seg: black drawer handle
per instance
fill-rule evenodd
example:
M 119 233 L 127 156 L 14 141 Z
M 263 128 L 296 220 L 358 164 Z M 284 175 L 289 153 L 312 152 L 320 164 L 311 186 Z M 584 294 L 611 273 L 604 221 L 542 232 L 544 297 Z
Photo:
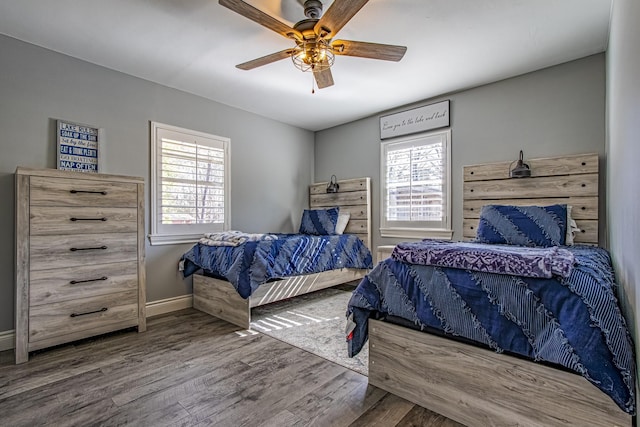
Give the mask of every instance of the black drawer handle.
M 108 279 L 107 275 L 102 277 L 93 279 L 83 280 L 72 280 L 68 283 L 73 284 L 86 283 L 90 282 L 99 281 L 104 281 Z
M 72 194 L 83 193 L 96 194 L 107 195 L 107 192 L 105 191 L 98 191 L 80 190 L 70 190 L 71 195 Z
M 94 218 L 82 218 L 72 217 L 71 216 L 70 221 L 76 222 L 74 221 L 107 221 L 107 219 L 106 217 Z
M 104 307 L 98 310 L 81 313 L 72 313 L 71 312 L 70 317 L 77 317 L 92 314 L 103 312 L 107 311 L 109 309 L 106 307 Z
M 107 248 L 107 246 L 99 246 L 101 247 L 96 247 L 78 248 L 74 247 L 70 248 L 70 251 L 76 252 L 75 251 L 94 250 L 106 250 Z

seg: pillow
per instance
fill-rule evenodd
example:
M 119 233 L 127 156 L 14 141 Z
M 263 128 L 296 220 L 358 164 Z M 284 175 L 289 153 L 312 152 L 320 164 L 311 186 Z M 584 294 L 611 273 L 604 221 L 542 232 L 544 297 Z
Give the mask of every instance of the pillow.
M 333 208 L 325 209 L 304 210 L 299 231 L 300 234 L 323 235 L 327 235 L 336 234 L 336 226 L 339 214 L 339 210 L 338 206 Z
M 335 234 L 343 234 L 346 227 L 350 218 L 350 213 L 348 212 L 339 212 L 335 230 Z
M 565 245 L 574 245 L 574 239 L 575 233 L 581 231 L 577 226 L 576 221 L 572 217 L 572 206 L 567 204 L 567 228 L 566 232 Z
M 545 247 L 565 245 L 568 225 L 567 205 L 556 204 L 548 206 L 522 206 L 500 205 L 484 205 L 481 211 L 477 232 L 477 241 L 484 243 Z

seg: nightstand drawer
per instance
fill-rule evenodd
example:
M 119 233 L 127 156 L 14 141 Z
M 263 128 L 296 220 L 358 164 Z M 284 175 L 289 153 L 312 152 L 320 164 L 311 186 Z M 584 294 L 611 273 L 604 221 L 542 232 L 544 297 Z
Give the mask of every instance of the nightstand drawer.
M 83 181 L 75 179 L 31 176 L 30 181 L 30 206 L 76 206 L 113 207 L 127 207 L 136 208 L 138 199 L 137 190 L 137 185 L 133 183 L 102 181 Z
M 137 250 L 138 241 L 136 233 L 116 233 L 112 234 L 84 234 L 53 236 L 32 236 L 30 244 L 30 271 L 80 266 L 84 265 L 101 264 L 136 260 L 138 255 Z
M 37 206 L 30 209 L 30 228 L 32 236 L 66 234 L 99 233 L 117 233 L 136 232 L 138 226 L 137 221 L 137 210 L 133 208 L 74 207 L 49 207 Z
M 100 327 L 103 328 L 111 323 L 120 324 L 130 320 L 132 325 L 137 324 L 138 312 L 138 292 L 134 290 L 129 292 L 105 295 L 31 307 L 29 315 L 29 341 L 32 342 L 70 335 Z
M 377 262 L 381 262 L 385 259 L 390 258 L 394 248 L 395 248 L 395 245 L 384 245 L 382 246 L 378 246 L 377 249 L 376 254 L 377 258 Z
M 138 271 L 137 260 L 128 262 L 93 265 L 94 264 L 48 270 L 32 271 L 30 277 L 31 283 L 29 299 L 31 307 L 39 305 L 90 297 L 112 293 L 126 292 L 137 289 L 138 283 Z

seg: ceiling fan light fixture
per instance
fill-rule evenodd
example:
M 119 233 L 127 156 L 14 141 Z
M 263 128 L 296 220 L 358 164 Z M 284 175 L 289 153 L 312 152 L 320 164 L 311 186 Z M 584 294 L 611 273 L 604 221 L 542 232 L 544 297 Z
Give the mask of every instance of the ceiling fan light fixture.
M 321 71 L 330 68 L 333 64 L 335 60 L 335 55 L 331 46 L 324 39 L 320 39 L 316 40 L 309 40 L 299 43 L 297 48 L 291 53 L 291 58 L 296 68 L 304 72 L 311 71 Z

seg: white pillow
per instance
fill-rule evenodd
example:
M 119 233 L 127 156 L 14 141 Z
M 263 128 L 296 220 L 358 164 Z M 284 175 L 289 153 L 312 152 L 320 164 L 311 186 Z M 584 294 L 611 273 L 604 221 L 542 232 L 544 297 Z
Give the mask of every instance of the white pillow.
M 567 223 L 565 241 L 565 245 L 574 245 L 574 237 L 575 233 L 581 231 L 577 226 L 576 221 L 571 217 L 572 210 L 572 206 L 567 204 Z
M 339 212 L 339 213 L 335 229 L 335 234 L 343 234 L 346 227 L 350 218 L 350 213 L 348 212 Z

